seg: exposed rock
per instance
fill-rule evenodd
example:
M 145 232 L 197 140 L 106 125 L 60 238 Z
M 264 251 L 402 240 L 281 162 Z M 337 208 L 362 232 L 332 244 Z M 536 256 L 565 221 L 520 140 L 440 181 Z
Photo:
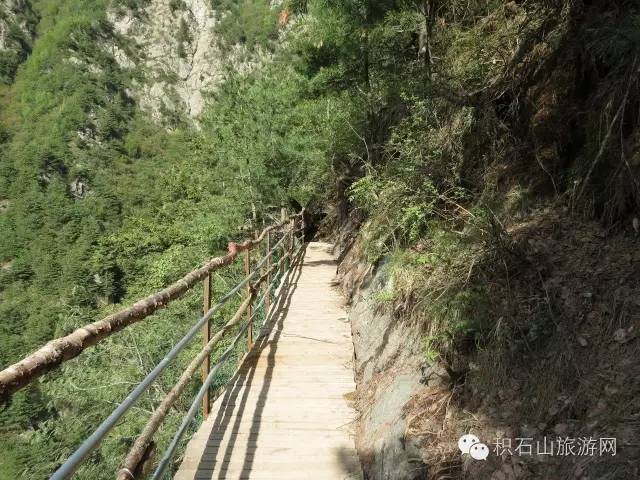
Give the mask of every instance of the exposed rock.
M 215 14 L 207 0 L 184 0 L 183 8 L 172 10 L 169 0 L 151 0 L 146 8 L 140 11 L 130 11 L 121 16 L 115 12 L 110 12 L 110 18 L 117 32 L 135 43 L 136 47 L 129 53 L 118 47 L 113 47 L 112 55 L 121 67 L 129 70 L 138 66 L 145 76 L 140 82 L 135 82 L 133 96 L 143 109 L 147 109 L 156 120 L 163 121 L 168 111 L 196 119 L 202 112 L 204 105 L 204 97 L 222 78 L 222 56 L 216 45 L 213 29 L 216 22 Z
M 20 13 L 31 9 L 30 5 L 24 0 L 4 0 L 0 5 L 0 50 L 6 50 L 13 47 L 14 43 L 11 37 L 10 32 L 11 28 L 15 26 L 24 34 L 29 34 L 24 24 L 20 17 Z
M 370 282 L 364 284 L 354 297 L 350 317 L 354 339 L 357 388 L 357 405 L 361 414 L 358 427 L 357 445 L 366 479 L 407 480 L 424 478 L 426 467 L 421 460 L 419 439 L 407 434 L 408 424 L 404 414 L 404 407 L 417 392 L 424 390 L 420 337 L 413 327 L 396 320 L 391 312 L 378 311 L 372 296 L 387 284 L 387 273 L 384 265 L 378 268 Z M 354 288 L 351 275 L 346 275 L 349 285 Z M 360 265 L 356 270 L 361 273 L 369 269 Z
M 90 192 L 87 184 L 81 178 L 77 177 L 71 182 L 69 189 L 72 195 L 76 198 L 80 199 L 85 197 Z
M 32 8 L 29 0 L 2 0 L 0 3 L 0 51 L 3 55 L 3 61 L 0 70 L 0 83 L 11 83 L 17 66 L 26 59 L 31 50 L 31 46 L 34 36 L 35 24 L 37 17 Z

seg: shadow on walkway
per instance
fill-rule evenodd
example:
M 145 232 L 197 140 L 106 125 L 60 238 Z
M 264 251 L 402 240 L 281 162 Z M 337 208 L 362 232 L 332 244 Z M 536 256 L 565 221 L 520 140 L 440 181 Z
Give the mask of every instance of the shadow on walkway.
M 293 294 L 296 289 L 303 263 L 301 260 L 297 267 L 289 272 L 282 286 L 277 304 L 274 305 L 261 333 L 252 350 L 245 359 L 238 372 L 230 381 L 210 432 L 208 441 L 197 469 L 200 479 L 203 472 L 210 472 L 207 478 L 222 480 L 226 478 L 234 448 L 238 447 L 246 450 L 241 472 L 236 478 L 246 479 L 252 469 L 255 451 L 258 445 L 262 413 L 265 406 L 274 371 L 276 353 Z M 248 436 L 238 437 L 252 384 L 254 380 L 261 385 L 251 420 L 251 426 Z M 267 366 L 263 378 L 254 378 L 257 364 L 260 358 L 267 358 Z M 222 446 L 224 436 L 228 436 L 228 442 Z M 220 466 L 217 474 L 213 476 L 216 466 Z M 235 445 L 241 441 L 246 441 L 246 445 Z M 301 252 L 301 259 L 304 259 L 304 248 Z M 268 354 L 263 354 L 268 348 Z

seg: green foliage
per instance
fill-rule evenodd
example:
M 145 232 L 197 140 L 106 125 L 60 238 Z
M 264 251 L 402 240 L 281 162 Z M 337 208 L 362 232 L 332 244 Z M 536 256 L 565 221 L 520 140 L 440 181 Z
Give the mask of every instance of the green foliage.
M 389 267 L 394 303 L 398 305 L 405 305 L 413 300 L 418 304 L 411 307 L 412 314 L 420 320 L 425 330 L 423 343 L 426 360 L 430 362 L 446 357 L 451 350 L 453 344 L 463 338 L 471 338 L 478 342 L 484 337 L 492 326 L 491 301 L 486 287 L 471 281 L 473 272 L 494 261 L 496 243 L 485 239 L 487 226 L 480 216 L 470 221 L 462 231 L 456 231 L 446 221 L 431 222 L 428 227 L 428 236 L 423 237 L 420 251 L 398 249 L 391 253 Z
M 262 0 L 212 0 L 212 6 L 216 11 L 221 12 L 222 17 L 216 27 L 216 32 L 223 47 L 228 48 L 234 45 L 245 45 L 250 51 L 258 46 L 265 48 L 269 47 L 273 41 L 277 39 L 278 29 L 277 21 L 278 9 L 272 8 L 269 2 Z
M 307 12 L 308 6 L 308 0 L 286 0 L 284 3 L 284 8 L 288 11 L 297 14 L 303 14 Z
M 394 248 L 415 241 L 424 234 L 437 201 L 437 193 L 432 184 L 428 183 L 423 184 L 420 191 L 413 191 L 410 186 L 398 179 L 391 180 L 378 178 L 368 175 L 355 182 L 351 188 L 351 200 L 370 213 L 370 218 L 363 230 L 363 236 L 365 243 L 365 251 L 369 260 L 374 262 Z
M 462 335 L 477 338 L 490 326 L 488 293 L 473 280 L 477 270 L 498 262 L 497 251 L 502 245 L 489 204 L 500 214 L 526 213 L 539 199 L 537 187 L 551 178 L 555 193 L 572 192 L 587 178 L 582 206 L 592 199 L 593 209 L 617 218 L 633 204 L 637 159 L 620 156 L 633 151 L 634 114 L 613 118 L 622 101 L 635 105 L 637 80 L 629 66 L 638 48 L 636 10 L 614 29 L 610 17 L 590 21 L 602 35 L 588 36 L 589 28 L 568 36 L 555 2 L 441 1 L 431 25 L 419 1 L 289 0 L 281 7 L 298 16 L 279 32 L 279 9 L 264 0 L 211 0 L 220 18 L 216 29 L 224 50 L 240 44 L 251 68 L 236 69 L 241 58 L 232 58 L 223 83 L 215 90 L 197 131 L 188 127 L 180 116 L 167 110 L 161 126 L 147 118 L 126 95 L 133 78 L 119 67 L 106 45 L 130 48 L 113 30 L 105 11 L 110 6 L 120 13 L 144 9 L 149 0 L 36 0 L 27 31 L 38 31 L 36 43 L 14 28 L 10 40 L 21 47 L 0 54 L 0 148 L 0 367 L 10 364 L 45 341 L 116 310 L 169 283 L 240 236 L 255 212 L 259 224 L 283 203 L 295 201 L 332 215 L 331 204 L 354 206 L 363 220 L 364 250 L 371 262 L 390 255 L 394 288 L 377 295 L 378 302 L 402 306 L 417 298 L 415 312 L 426 320 L 425 353 L 430 360 L 447 353 L 447 347 Z M 11 478 L 45 478 L 128 392 L 192 324 L 200 309 L 197 291 L 149 320 L 104 342 L 0 408 L 0 445 L 9 457 L 0 461 L 0 470 Z M 78 478 L 109 478 L 154 407 L 198 346 L 194 346 L 172 365 L 158 384 L 91 457 Z M 565 105 L 557 102 L 568 91 L 578 96 L 586 125 L 572 143 L 562 137 Z M 166 444 L 188 402 L 184 400 L 157 439 L 160 449 Z M 176 40 L 181 57 L 192 40 L 188 26 L 181 18 Z M 242 274 L 233 268 L 217 276 L 215 292 L 222 292 Z M 553 73 L 555 64 L 575 65 L 578 57 L 585 70 L 572 76 Z M 603 203 L 598 187 L 624 184 Z M 507 179 L 498 166 L 520 167 Z M 181 0 L 170 0 L 173 13 L 185 8 Z M 617 134 L 602 138 L 613 121 Z M 234 304 L 214 321 L 219 326 Z M 597 83 L 596 93 L 588 95 L 590 81 Z M 603 157 L 595 157 L 605 141 Z
M 124 10 L 128 10 L 133 12 L 137 12 L 143 9 L 150 4 L 150 0 L 113 0 L 113 7 L 121 12 Z
M 0 83 L 9 84 L 12 80 L 19 65 L 24 59 L 24 58 L 20 53 L 12 51 L 0 51 Z
M 385 290 L 381 290 L 372 294 L 372 299 L 376 302 L 382 304 L 391 303 L 395 301 L 397 297 L 397 293 L 392 289 L 387 289 Z
M 216 95 L 214 104 L 204 119 L 205 130 L 211 137 L 212 163 L 217 168 L 221 168 L 232 159 L 239 174 L 234 185 L 225 185 L 229 194 L 234 195 L 232 188 L 250 189 L 251 203 L 261 211 L 278 204 L 286 193 L 301 204 L 308 204 L 310 200 L 324 194 L 322 186 L 328 181 L 329 157 L 335 146 L 336 134 L 352 113 L 352 105 L 346 95 L 330 95 L 318 98 L 311 94 L 308 80 L 288 65 L 273 64 L 262 69 L 259 73 L 247 76 L 232 74 Z
M 351 200 L 369 214 L 369 221 L 364 229 L 365 247 L 372 261 L 394 248 L 414 243 L 428 232 L 427 224 L 435 218 L 447 218 L 451 210 L 468 195 L 461 182 L 464 153 L 461 148 L 474 122 L 472 109 L 453 109 L 447 103 L 423 100 L 409 99 L 412 105 L 409 115 L 393 127 L 385 147 L 384 158 L 387 162 L 376 168 L 370 168 L 369 173 L 351 186 Z M 449 122 L 441 122 L 441 117 L 450 115 Z

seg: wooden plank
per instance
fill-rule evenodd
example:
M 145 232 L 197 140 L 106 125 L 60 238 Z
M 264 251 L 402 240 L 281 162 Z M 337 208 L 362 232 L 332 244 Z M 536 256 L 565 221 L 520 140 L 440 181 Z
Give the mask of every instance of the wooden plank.
M 287 310 L 283 312 L 276 311 L 272 327 L 265 338 L 258 339 L 236 375 L 231 381 L 222 396 L 212 404 L 211 413 L 189 443 L 180 468 L 175 477 L 179 480 L 229 479 L 266 480 L 308 479 L 313 480 L 359 479 L 361 475 L 352 432 L 357 415 L 351 401 L 355 388 L 352 359 L 353 351 L 350 326 L 339 294 L 331 285 L 335 270 L 329 244 L 312 243 L 307 250 L 300 276 L 293 287 Z

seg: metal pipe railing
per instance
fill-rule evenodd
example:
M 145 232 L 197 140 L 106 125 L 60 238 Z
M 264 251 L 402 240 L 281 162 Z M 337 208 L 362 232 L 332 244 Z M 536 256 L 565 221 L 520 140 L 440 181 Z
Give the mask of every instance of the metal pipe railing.
M 239 252 L 251 250 L 263 240 L 268 232 L 286 227 L 287 223 L 284 219 L 278 224 L 267 228 L 255 239 L 246 241 L 240 244 L 230 243 L 227 255 L 211 259 L 201 267 L 189 273 L 179 280 L 159 292 L 150 295 L 131 306 L 97 321 L 77 329 L 69 334 L 51 341 L 18 362 L 0 371 L 0 404 L 8 401 L 11 395 L 49 371 L 76 357 L 89 347 L 93 346 L 119 331 L 150 316 L 173 301 L 181 297 L 213 271 L 229 265 L 234 261 Z M 288 218 L 295 220 L 300 213 Z
M 218 302 L 203 315 L 183 337 L 165 356 L 156 366 L 132 391 L 123 401 L 77 449 L 50 478 L 54 480 L 61 480 L 69 478 L 77 470 L 89 453 L 97 447 L 105 436 L 114 428 L 117 423 L 139 399 L 163 371 L 192 340 L 202 328 L 229 300 L 252 280 L 277 250 L 293 232 L 289 231 L 278 241 L 274 244 L 267 254 L 263 257 L 243 280 L 218 300 Z M 254 246 L 258 240 L 262 240 L 269 231 L 274 229 L 264 229 L 263 234 L 253 241 L 245 242 L 242 247 L 250 243 Z
M 265 280 L 267 276 L 262 276 L 253 284 L 249 284 L 248 293 L 246 298 L 233 316 L 210 340 L 189 364 L 175 385 L 167 394 L 151 416 L 142 433 L 136 440 L 131 448 L 118 478 L 122 480 L 126 480 L 135 477 L 132 473 L 145 455 L 154 435 L 166 417 L 170 409 L 179 398 L 197 370 L 209 356 L 217 345 L 233 327 L 240 323 L 242 316 L 250 311 L 258 288 Z M 251 324 L 246 332 L 250 332 Z M 260 268 L 256 267 L 256 271 Z
M 219 370 L 228 359 L 242 337 L 254 320 L 258 310 L 265 302 L 267 295 L 265 292 L 255 307 L 255 311 L 253 315 L 244 325 L 229 347 L 222 355 L 205 380 L 202 386 L 195 397 L 188 411 L 166 450 L 150 480 L 158 480 L 162 478 L 172 459 L 178 445 L 184 434 L 193 420 L 204 397 Z M 301 244 L 293 255 L 283 256 L 276 266 L 279 267 L 284 259 L 292 257 L 295 258 L 303 249 Z M 268 311 L 263 321 L 262 326 L 264 326 L 268 318 Z M 288 278 L 282 278 L 282 284 L 286 283 Z M 294 262 L 292 266 L 294 268 L 298 265 Z M 286 275 L 288 276 L 292 269 L 289 269 Z
M 179 428 L 175 434 L 153 475 L 151 479 L 156 479 L 161 478 L 169 464 L 178 445 L 189 425 L 194 418 L 205 395 L 208 391 L 217 373 L 227 360 L 235 349 L 239 341 L 244 335 L 253 320 L 253 315 L 250 321 L 245 322 L 238 334 L 234 339 L 229 347 L 223 353 L 218 361 L 210 371 L 208 375 L 193 401 Z M 264 295 L 262 299 L 256 307 L 256 311 L 264 302 Z

